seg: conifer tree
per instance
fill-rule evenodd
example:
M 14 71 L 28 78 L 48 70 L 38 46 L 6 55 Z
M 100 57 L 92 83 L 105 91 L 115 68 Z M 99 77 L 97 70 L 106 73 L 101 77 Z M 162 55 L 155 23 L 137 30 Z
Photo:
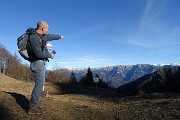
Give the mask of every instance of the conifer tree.
M 70 78 L 70 84 L 77 84 L 77 82 L 74 72 L 72 71 Z
M 92 73 L 90 67 L 89 67 L 85 76 L 82 78 L 81 79 L 79 83 L 82 85 L 87 86 L 93 86 L 94 84 Z
M 93 86 L 94 84 L 92 73 L 90 68 L 89 66 L 86 76 L 87 86 Z

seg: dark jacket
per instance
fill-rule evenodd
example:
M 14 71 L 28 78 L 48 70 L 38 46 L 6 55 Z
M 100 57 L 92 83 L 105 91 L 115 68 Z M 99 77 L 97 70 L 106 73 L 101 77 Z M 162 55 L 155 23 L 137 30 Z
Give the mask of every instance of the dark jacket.
M 29 51 L 30 60 L 32 61 L 41 60 L 48 60 L 46 59 L 51 58 L 51 53 L 49 53 L 46 47 L 46 42 L 49 41 L 53 40 L 57 40 L 61 38 L 61 36 L 57 35 L 49 34 L 41 35 L 37 33 L 35 29 L 31 28 L 26 31 L 29 35 L 29 41 L 28 45 L 30 50 Z

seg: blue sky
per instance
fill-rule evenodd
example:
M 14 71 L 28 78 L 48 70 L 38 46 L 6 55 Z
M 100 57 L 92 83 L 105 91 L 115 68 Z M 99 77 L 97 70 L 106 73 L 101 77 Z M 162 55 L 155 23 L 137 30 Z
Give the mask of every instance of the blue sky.
M 49 33 L 62 35 L 66 36 L 63 41 L 56 41 L 50 42 L 55 50 L 57 51 L 55 58 L 48 63 L 48 69 L 59 67 L 77 68 L 88 67 L 94 68 L 95 67 L 103 67 L 111 65 L 144 64 L 159 64 L 180 63 L 180 0 L 29 0 L 18 0 L 14 1 L 10 0 L 0 0 L 0 43 L 4 45 L 12 54 L 16 53 L 19 55 L 17 51 L 17 38 L 26 31 L 27 28 L 32 27 L 34 28 L 39 20 L 45 20 L 49 25 Z

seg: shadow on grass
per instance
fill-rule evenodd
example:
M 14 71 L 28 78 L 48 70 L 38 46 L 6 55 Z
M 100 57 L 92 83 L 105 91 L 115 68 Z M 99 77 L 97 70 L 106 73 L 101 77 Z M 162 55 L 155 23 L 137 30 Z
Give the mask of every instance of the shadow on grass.
M 9 114 L 8 110 L 9 111 L 3 104 L 0 104 L 0 120 L 13 120 L 13 117 Z
M 16 93 L 11 92 L 7 92 L 5 93 L 9 94 L 16 99 L 17 104 L 21 106 L 27 113 L 29 109 L 29 101 L 24 95 Z
M 70 94 L 85 95 L 98 98 L 111 98 L 109 99 L 114 98 L 122 98 L 122 95 L 117 92 L 114 90 L 106 88 L 98 88 L 98 86 L 96 90 L 96 87 L 91 87 L 83 86 L 68 84 L 60 83 L 56 83 L 54 84 L 58 87 L 59 93 L 60 94 Z

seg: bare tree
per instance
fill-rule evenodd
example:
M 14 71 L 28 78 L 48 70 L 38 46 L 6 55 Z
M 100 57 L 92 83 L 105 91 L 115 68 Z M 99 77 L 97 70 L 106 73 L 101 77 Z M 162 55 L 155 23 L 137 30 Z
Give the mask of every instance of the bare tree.
M 27 65 L 22 64 L 21 60 L 20 60 L 15 52 L 14 57 L 5 47 L 4 48 L 2 44 L 0 44 L 0 68 L 1 72 L 7 75 L 15 78 L 21 80 L 32 80 L 33 75 L 32 74 L 30 70 L 28 65 L 26 64 Z
M 50 81 L 56 83 L 69 83 L 69 73 L 68 69 L 62 68 L 56 66 L 56 69 L 51 70 L 53 71 L 48 71 L 48 81 Z
M 7 67 L 8 57 L 9 59 L 10 54 L 6 49 L 6 48 L 1 45 L 0 50 L 0 63 L 1 73 L 6 73 Z

